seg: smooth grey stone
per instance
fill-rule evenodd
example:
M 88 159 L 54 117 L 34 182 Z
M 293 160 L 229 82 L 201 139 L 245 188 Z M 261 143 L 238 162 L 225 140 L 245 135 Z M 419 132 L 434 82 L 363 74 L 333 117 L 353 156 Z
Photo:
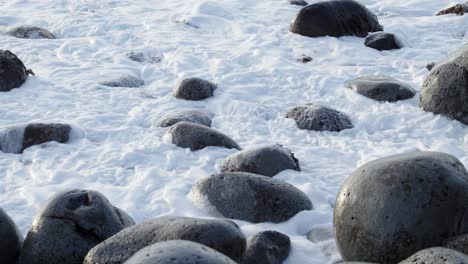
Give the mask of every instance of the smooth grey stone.
M 173 95 L 175 98 L 189 100 L 202 100 L 213 96 L 214 91 L 217 87 L 217 85 L 209 81 L 198 78 L 188 78 L 179 82 L 173 91 Z
M 17 38 L 32 39 L 38 39 L 42 38 L 49 39 L 56 39 L 56 38 L 52 33 L 45 29 L 39 27 L 31 26 L 21 26 L 13 28 L 6 33 Z
M 302 0 L 289 0 L 289 3 L 293 5 L 305 6 L 309 4 L 306 1 Z
M 468 263 L 468 256 L 462 253 L 455 250 L 450 249 L 441 247 L 433 247 L 431 248 L 425 249 L 417 252 L 406 260 L 400 262 L 399 264 L 464 264 Z
M 317 227 L 308 232 L 307 237 L 308 240 L 314 243 L 319 243 L 328 240 L 333 239 L 334 237 L 333 229 L 332 228 L 322 227 Z
M 23 238 L 13 220 L 5 213 L 3 209 L 0 208 L 0 259 L 2 264 L 16 264 L 18 260 L 20 252 L 21 245 L 23 240 Z
M 202 125 L 186 122 L 179 122 L 171 127 L 168 132 L 169 142 L 183 148 L 189 148 L 193 151 L 202 149 L 206 147 L 212 146 L 223 147 L 230 149 L 241 149 L 239 145 L 233 140 L 229 137 L 216 130 Z
M 420 107 L 425 111 L 432 112 L 436 114 L 441 114 L 452 118 L 468 125 L 468 44 L 450 55 L 444 60 L 435 65 L 424 82 L 420 95 Z
M 394 101 L 409 99 L 413 97 L 416 93 L 414 89 L 410 86 L 403 83 L 391 77 L 387 76 L 375 75 L 377 76 L 364 76 L 356 78 L 346 82 L 345 86 L 355 91 L 360 94 L 372 99 L 379 101 L 396 102 Z
M 401 47 L 398 43 L 394 35 L 395 34 L 386 33 L 380 32 L 382 33 L 378 33 L 370 35 L 365 39 L 365 46 L 381 51 L 386 50 L 400 49 Z
M 111 79 L 99 82 L 100 85 L 102 85 L 110 87 L 123 87 L 134 88 L 143 86 L 146 83 L 141 78 L 133 76 L 127 75 L 123 75 L 121 76 L 117 76 Z
M 245 250 L 246 244 L 245 237 L 236 224 L 231 221 L 216 219 L 201 219 L 185 217 L 160 217 L 125 229 L 100 244 L 91 250 L 86 257 L 84 264 L 118 264 L 123 263 L 137 252 L 146 247 L 157 242 L 172 240 L 187 240 L 205 245 L 229 257 L 238 263 L 241 260 Z
M 356 1 L 350 0 L 333 0 L 314 3 L 305 7 L 300 11 L 290 27 L 290 31 L 304 36 L 313 37 L 330 36 L 337 37 L 350 35 L 354 35 L 360 37 L 365 37 L 370 32 L 382 31 L 383 27 L 379 23 L 377 17 L 364 6 Z
M 362 261 L 382 263 L 396 263 L 408 257 L 419 250 L 441 244 L 450 237 L 468 233 L 468 219 L 466 215 L 468 211 L 468 173 L 461 162 L 456 158 L 450 155 L 438 152 L 426 152 L 418 151 L 379 159 L 368 163 L 355 170 L 344 182 L 338 194 L 334 211 L 334 228 L 337 245 L 344 260 L 349 261 Z
M 462 235 L 457 236 L 447 239 L 442 245 L 442 246 L 448 248 L 456 250 L 461 252 L 465 254 L 468 254 L 468 234 L 464 234 Z
M 280 223 L 288 220 L 300 212 L 306 210 L 312 210 L 312 203 L 308 197 L 301 191 L 292 185 L 282 181 L 259 175 L 242 172 L 231 172 L 218 174 L 204 179 L 196 183 L 192 188 L 189 197 L 197 206 L 202 207 L 214 208 L 218 213 L 227 218 L 237 219 L 247 221 L 254 223 L 267 222 Z
M 32 71 L 27 69 L 21 60 L 14 54 L 7 50 L 0 50 L 0 92 L 4 92 L 11 91 L 12 89 L 20 87 L 27 79 L 29 74 L 33 75 Z
M 286 118 L 290 118 L 295 120 L 298 127 L 302 129 L 320 131 L 333 131 L 338 132 L 347 129 L 353 128 L 353 124 L 347 115 L 343 113 L 338 111 L 321 105 L 313 104 L 309 104 L 305 106 L 299 106 L 289 109 L 285 116 Z
M 69 125 L 52 123 L 48 124 L 38 123 L 30 123 L 32 124 L 15 126 L 7 128 L 0 132 L 0 151 L 7 153 L 21 154 L 26 148 L 48 142 L 55 141 L 61 143 L 66 143 L 69 139 L 71 128 Z
M 144 248 L 139 251 L 128 260 L 123 263 L 125 264 L 237 264 L 233 260 L 215 250 L 200 244 L 184 240 L 175 240 L 156 243 Z
M 281 172 L 288 169 L 300 171 L 299 161 L 290 150 L 278 144 L 271 144 L 243 150 L 230 156 L 223 160 L 220 166 L 221 172 L 247 172 L 272 177 Z
M 245 256 L 242 264 L 281 264 L 289 255 L 291 247 L 291 242 L 289 236 L 276 231 L 264 231 L 259 233 L 258 233 L 248 239 L 247 244 L 247 248 Z
M 172 112 L 164 116 L 160 122 L 157 124 L 162 127 L 167 127 L 171 126 L 180 122 L 186 122 L 193 123 L 206 126 L 211 128 L 211 119 L 206 113 L 196 110 L 185 110 L 181 111 L 178 111 Z
M 135 223 L 129 216 L 113 206 L 101 193 L 95 191 L 85 190 L 72 190 L 55 194 L 48 202 L 36 218 L 31 229 L 26 237 L 21 250 L 20 263 L 25 264 L 61 264 L 65 263 L 70 264 L 81 264 L 89 250 L 101 242 L 115 234 L 124 228 Z

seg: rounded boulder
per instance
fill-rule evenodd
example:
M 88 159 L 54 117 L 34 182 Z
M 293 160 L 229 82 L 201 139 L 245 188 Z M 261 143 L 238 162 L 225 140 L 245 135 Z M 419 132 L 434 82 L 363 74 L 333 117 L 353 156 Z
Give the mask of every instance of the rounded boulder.
M 207 98 L 212 97 L 214 92 L 217 87 L 217 85 L 209 81 L 198 78 L 188 78 L 184 79 L 178 83 L 174 90 L 173 95 L 175 98 L 189 100 L 196 100 L 194 101 L 202 100 Z
M 412 152 L 379 159 L 368 163 L 355 170 L 344 182 L 338 194 L 334 210 L 334 228 L 337 245 L 344 260 L 349 261 L 363 261 L 381 263 L 396 263 L 408 257 L 419 250 L 430 247 L 441 245 L 446 238 L 466 233 L 468 229 L 468 220 L 465 216 L 468 212 L 468 173 L 460 161 L 451 155 L 438 152 Z
M 351 89 L 362 95 L 375 100 L 380 101 L 394 102 L 400 100 L 404 100 L 412 98 L 416 93 L 414 89 L 410 86 L 403 83 L 391 77 L 387 76 L 375 75 L 377 76 L 364 76 L 353 79 L 346 82 L 345 85 L 346 87 Z
M 0 208 L 0 259 L 3 264 L 15 264 L 17 263 L 23 238 L 18 229 L 16 225 L 10 217 Z
M 247 248 L 245 256 L 242 264 L 255 264 L 259 263 L 266 264 L 280 264 L 287 259 L 289 255 L 291 247 L 291 242 L 289 236 L 276 231 L 264 231 L 254 235 L 248 239 L 247 244 Z
M 29 74 L 32 74 L 32 71 L 27 69 L 23 63 L 16 55 L 11 52 L 7 50 L 0 50 L 0 92 L 4 92 L 11 91 L 12 89 L 20 87 L 27 79 Z
M 317 131 L 333 131 L 338 132 L 347 129 L 353 128 L 353 125 L 349 117 L 345 114 L 336 110 L 321 105 L 313 104 L 309 104 L 305 106 L 299 106 L 289 109 L 285 116 L 286 118 L 290 118 L 295 120 L 297 125 L 300 129 L 312 130 Z

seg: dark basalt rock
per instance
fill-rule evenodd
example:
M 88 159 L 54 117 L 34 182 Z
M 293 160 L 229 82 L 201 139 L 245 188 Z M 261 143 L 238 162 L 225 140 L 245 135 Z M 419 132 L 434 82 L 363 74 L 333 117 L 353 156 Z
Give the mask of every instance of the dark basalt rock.
M 453 53 L 441 62 L 435 65 L 424 82 L 420 95 L 420 106 L 423 110 L 437 114 L 442 114 L 468 125 L 468 45 L 465 46 Z
M 170 113 L 162 118 L 158 125 L 162 127 L 168 127 L 181 122 L 186 122 L 193 123 L 209 127 L 211 126 L 211 119 L 208 115 L 203 112 L 196 110 L 184 110 L 182 111 L 178 111 Z
M 468 256 L 462 253 L 455 250 L 450 249 L 441 247 L 435 247 L 431 248 L 425 249 L 416 253 L 407 259 L 398 264 L 463 264 L 468 263 Z
M 7 50 L 0 50 L 0 92 L 4 92 L 11 91 L 12 89 L 20 87 L 27 79 L 29 74 L 33 74 L 32 70 L 28 70 L 20 59 L 14 54 Z
M 458 236 L 447 239 L 442 245 L 444 247 L 456 250 L 461 252 L 465 254 L 468 254 L 468 234 L 465 234 Z
M 220 168 L 222 172 L 247 172 L 272 177 L 284 170 L 292 169 L 293 170 L 300 171 L 299 162 L 291 151 L 277 144 L 270 144 L 241 151 L 228 157 L 221 163 Z
M 382 31 L 383 27 L 379 23 L 377 17 L 373 14 L 364 6 L 353 0 L 334 0 L 330 1 L 325 1 L 312 4 L 305 7 L 300 11 L 290 28 L 291 32 L 310 37 L 332 36 L 337 37 L 350 35 L 354 35 L 360 37 L 365 37 L 370 32 Z
M 239 145 L 233 140 L 227 136 L 218 131 L 208 127 L 202 125 L 186 122 L 179 122 L 171 127 L 168 132 L 168 138 L 171 143 L 183 148 L 189 148 L 193 151 L 202 149 L 206 147 L 212 146 L 223 147 L 230 149 L 241 149 Z
M 302 57 L 298 59 L 299 62 L 304 63 L 304 64 L 312 61 L 313 59 L 313 58 L 309 56 L 303 55 Z
M 246 245 L 245 237 L 236 224 L 227 220 L 214 220 L 183 217 L 160 217 L 125 229 L 108 239 L 91 250 L 86 257 L 84 264 L 118 264 L 123 263 L 137 252 L 144 248 L 157 242 L 172 240 L 187 240 L 205 245 L 229 257 L 237 262 L 241 261 Z
M 189 195 L 190 199 L 199 207 L 204 207 L 213 208 L 224 217 L 229 218 L 247 221 L 254 223 L 267 222 L 280 223 L 288 220 L 301 211 L 313 209 L 312 203 L 306 195 L 301 191 L 288 183 L 271 178 L 254 174 L 242 172 L 232 172 L 215 175 L 202 180 L 194 185 Z
M 56 38 L 52 33 L 45 29 L 39 27 L 31 26 L 20 26 L 14 28 L 7 32 L 7 34 L 13 36 L 17 38 L 32 39 L 38 39 L 42 38 L 49 39 L 54 39 Z
M 468 173 L 460 161 L 450 155 L 437 152 L 413 152 L 380 159 L 366 164 L 357 169 L 347 178 L 338 194 L 334 211 L 334 228 L 337 245 L 344 260 L 349 261 L 362 261 L 382 263 L 396 263 L 410 256 L 419 250 L 434 246 L 439 246 L 450 237 L 468 233 L 468 220 L 465 216 L 468 212 Z
M 256 264 L 260 263 L 265 264 L 281 264 L 289 255 L 291 247 L 291 242 L 289 236 L 275 231 L 265 231 L 258 233 L 248 239 L 247 244 L 247 248 L 245 256 L 242 264 Z
M 436 14 L 437 16 L 442 15 L 450 14 L 463 15 L 468 12 L 468 3 L 464 3 L 466 4 L 458 4 L 448 8 L 444 9 L 440 11 Z
M 432 62 L 426 65 L 426 69 L 430 71 L 433 69 L 436 64 L 435 62 Z
M 391 77 L 387 76 L 361 76 L 363 77 L 356 78 L 346 82 L 345 86 L 353 90 L 362 95 L 375 100 L 380 101 L 394 102 L 400 100 L 404 100 L 412 98 L 416 94 L 415 90 L 411 87 Z
M 154 264 L 156 263 L 161 264 L 237 264 L 235 262 L 226 256 L 210 248 L 200 244 L 189 241 L 181 240 L 172 240 L 174 241 L 159 242 L 151 245 L 139 251 L 128 260 L 124 264 Z
M 60 193 L 52 197 L 36 219 L 23 244 L 20 257 L 20 263 L 26 264 L 61 264 L 65 263 L 70 264 L 81 264 L 89 250 L 101 242 L 118 232 L 124 228 L 134 224 L 134 222 L 126 213 L 115 207 L 99 192 L 86 190 L 73 190 Z
M 118 76 L 114 78 L 107 80 L 99 82 L 100 85 L 102 85 L 110 87 L 123 87 L 134 88 L 143 86 L 145 84 L 144 80 L 143 80 L 138 77 L 127 75 L 121 75 L 123 76 Z
M 198 78 L 189 78 L 183 80 L 179 82 L 174 90 L 173 95 L 175 98 L 189 100 L 202 100 L 213 96 L 214 91 L 217 87 L 217 85 L 209 81 Z
M 303 129 L 319 131 L 335 131 L 337 132 L 342 130 L 347 129 L 353 128 L 352 122 L 347 115 L 336 110 L 323 106 L 315 104 L 309 104 L 305 106 L 299 106 L 292 108 L 286 113 L 285 117 L 288 118 L 294 119 L 299 128 Z
M 2 264 L 15 264 L 17 263 L 23 238 L 18 229 L 16 225 L 10 217 L 0 208 L 0 259 Z
M 365 40 L 365 46 L 381 51 L 386 50 L 400 49 L 401 47 L 398 43 L 394 35 L 389 33 L 377 33 L 375 34 L 369 35 Z
M 289 2 L 291 5 L 295 5 L 304 6 L 308 5 L 308 3 L 306 1 L 302 0 L 289 0 Z

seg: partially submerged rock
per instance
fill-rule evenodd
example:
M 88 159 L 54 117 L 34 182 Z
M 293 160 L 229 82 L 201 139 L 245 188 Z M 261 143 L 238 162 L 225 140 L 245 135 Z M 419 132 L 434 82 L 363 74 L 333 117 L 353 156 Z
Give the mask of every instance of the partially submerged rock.
M 288 258 L 291 247 L 291 243 L 290 238 L 286 235 L 276 231 L 264 231 L 259 233 L 258 233 L 248 239 L 247 244 L 247 248 L 245 256 L 242 264 L 256 264 L 260 263 L 265 264 L 281 264 Z
M 330 228 L 324 227 L 318 227 L 313 229 L 307 233 L 307 239 L 313 243 L 318 243 L 329 240 L 334 238 L 334 235 L 333 230 L 330 226 Z
M 247 221 L 254 223 L 267 222 L 280 223 L 288 220 L 301 211 L 313 209 L 312 203 L 308 197 L 301 191 L 288 183 L 271 178 L 244 172 L 234 172 L 230 173 L 223 173 L 206 178 L 195 184 L 189 194 L 189 198 L 199 207 L 214 208 L 216 212 L 227 218 L 237 219 Z
M 380 101 L 394 102 L 400 100 L 404 100 L 412 98 L 416 93 L 414 89 L 410 86 L 399 81 L 391 77 L 387 76 L 379 75 L 374 76 L 364 76 L 353 79 L 346 82 L 345 86 L 353 90 L 362 95 L 375 100 Z
M 124 264 L 203 264 L 237 264 L 235 262 L 226 256 L 215 250 L 203 245 L 189 241 L 183 240 L 171 240 L 173 241 L 159 242 L 151 245 L 142 249 L 132 256 L 131 258 L 124 262 Z
M 18 229 L 16 225 L 10 217 L 0 208 L 0 259 L 2 264 L 15 264 L 17 263 L 23 238 Z
M 238 262 L 241 260 L 245 250 L 246 242 L 244 235 L 236 224 L 228 220 L 208 219 L 201 219 L 185 217 L 160 217 L 125 229 L 108 239 L 91 250 L 88 254 L 83 264 L 119 264 L 123 263 L 137 252 L 146 247 L 158 242 L 173 240 L 187 240 L 207 246 L 225 255 Z
M 101 85 L 112 87 L 123 87 L 134 88 L 143 86 L 146 83 L 140 78 L 135 76 L 127 75 L 124 75 L 120 76 L 116 76 L 107 80 L 105 80 L 98 83 Z
M 302 0 L 289 0 L 289 2 L 291 5 L 295 5 L 304 6 L 308 5 L 308 3 L 306 1 Z
M 6 92 L 19 87 L 27 80 L 29 74 L 35 75 L 31 70 L 27 69 L 21 60 L 14 54 L 7 50 L 0 50 L 0 92 Z
M 351 0 L 332 0 L 330 1 L 325 1 L 312 4 L 305 7 L 300 11 L 290 27 L 291 32 L 310 37 L 332 36 L 337 37 L 350 35 L 354 35 L 360 37 L 365 37 L 370 32 L 382 31 L 383 27 L 379 23 L 377 17 L 369 11 L 366 7 L 355 1 Z
M 193 123 L 210 127 L 212 122 L 210 117 L 205 113 L 197 110 L 180 110 L 182 111 L 178 111 L 172 112 L 164 116 L 160 122 L 158 124 L 159 126 L 164 127 L 168 127 L 181 122 L 186 122 Z
M 333 109 L 321 105 L 315 104 L 309 104 L 305 106 L 299 106 L 289 109 L 285 116 L 286 118 L 290 118 L 295 120 L 298 127 L 302 129 L 320 131 L 334 131 L 338 132 L 343 130 L 353 128 L 352 122 L 347 115 L 343 113 Z
M 290 169 L 300 171 L 299 161 L 298 160 L 291 151 L 278 144 L 270 144 L 244 150 L 228 157 L 221 163 L 220 168 L 222 172 L 247 172 L 272 177 L 282 171 Z
M 209 81 L 198 78 L 188 78 L 184 79 L 178 83 L 173 92 L 173 95 L 175 98 L 189 100 L 202 100 L 207 98 L 212 97 L 214 92 L 217 87 L 217 85 Z
M 381 51 L 386 50 L 400 49 L 401 47 L 396 38 L 393 34 L 380 32 L 382 33 L 378 33 L 370 35 L 365 39 L 365 46 Z
M 65 263 L 70 264 L 82 264 L 85 257 L 89 250 L 101 242 L 115 234 L 124 228 L 134 224 L 134 221 L 126 213 L 115 207 L 99 192 L 86 190 L 73 190 L 60 193 L 55 195 L 51 198 L 35 220 L 31 229 L 28 233 L 21 250 L 20 263 L 35 264 L 61 264 Z
M 183 148 L 189 148 L 193 151 L 202 149 L 206 147 L 212 146 L 223 147 L 230 149 L 241 149 L 239 145 L 233 140 L 231 138 L 216 130 L 202 125 L 186 122 L 179 122 L 171 127 L 167 133 L 166 137 L 169 142 Z
M 42 38 L 49 39 L 54 39 L 56 38 L 52 33 L 47 30 L 43 28 L 32 26 L 21 26 L 11 29 L 6 33 L 10 35 L 18 38 L 31 39 L 38 39 Z
M 464 13 L 468 12 L 468 3 L 463 3 L 465 4 L 458 4 L 454 6 L 444 9 L 440 11 L 436 14 L 437 16 L 441 15 L 452 14 L 460 15 L 464 15 Z

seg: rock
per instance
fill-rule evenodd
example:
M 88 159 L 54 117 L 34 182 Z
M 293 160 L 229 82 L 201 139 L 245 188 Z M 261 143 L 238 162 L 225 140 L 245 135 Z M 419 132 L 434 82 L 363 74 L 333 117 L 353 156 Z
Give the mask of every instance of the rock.
M 344 260 L 349 261 L 362 261 L 382 263 L 396 263 L 408 257 L 419 250 L 433 246 L 441 245 L 443 241 L 452 236 L 468 233 L 468 220 L 465 216 L 468 211 L 468 173 L 460 161 L 450 155 L 437 152 L 412 152 L 379 159 L 368 163 L 355 170 L 345 181 L 338 194 L 334 211 L 334 229 L 337 244 Z
M 135 223 L 129 216 L 119 209 L 114 207 L 101 193 L 95 191 L 83 190 L 73 190 L 59 193 L 55 195 L 51 198 L 35 220 L 22 246 L 20 258 L 20 263 L 29 264 L 41 264 L 45 263 L 50 264 L 61 264 L 65 263 L 70 264 L 81 264 L 89 250 L 101 242 L 128 226 Z
M 381 32 L 382 33 L 378 33 L 370 35 L 365 39 L 365 46 L 381 51 L 386 50 L 400 49 L 401 47 L 398 43 L 394 35 L 389 33 L 385 33 Z
M 466 45 L 449 56 L 444 60 L 436 65 L 431 71 L 423 84 L 420 95 L 420 106 L 423 110 L 437 114 L 442 114 L 457 120 L 468 125 L 468 45 Z
M 245 237 L 236 224 L 228 220 L 208 219 L 201 219 L 185 217 L 160 217 L 125 229 L 92 249 L 86 257 L 84 264 L 118 264 L 123 263 L 137 252 L 146 247 L 157 242 L 172 240 L 187 240 L 205 245 L 229 257 L 238 263 L 241 260 L 245 250 L 246 244 Z
M 442 246 L 448 248 L 456 250 L 461 252 L 465 254 L 468 254 L 468 234 L 464 234 L 462 235 L 453 237 L 448 239 L 442 243 Z
M 148 57 L 150 56 L 147 56 L 141 52 L 133 52 L 133 51 L 126 54 L 127 58 L 133 61 L 138 62 L 143 62 L 156 63 L 161 62 L 162 59 L 158 57 L 154 56 Z
M 312 4 L 305 7 L 300 11 L 290 27 L 290 31 L 304 36 L 313 37 L 330 36 L 337 37 L 350 35 L 354 35 L 360 37 L 365 37 L 370 32 L 382 31 L 383 27 L 379 23 L 377 17 L 373 14 L 364 6 L 352 0 L 333 0 L 331 1 L 325 1 Z
M 441 247 L 434 247 L 419 251 L 407 259 L 398 264 L 461 264 L 468 263 L 468 256 L 462 253 L 455 250 L 450 249 Z
M 304 6 L 308 5 L 308 3 L 306 1 L 302 0 L 289 0 L 289 2 L 291 5 L 295 5 Z
M 203 245 L 189 241 L 183 240 L 175 240 L 156 243 L 142 249 L 125 262 L 123 264 L 156 264 L 154 263 L 163 264 L 235 264 L 237 263 L 217 251 Z
M 334 238 L 333 228 L 321 227 L 317 227 L 308 232 L 307 237 L 308 240 L 314 243 L 318 243 L 329 240 Z
M 29 74 L 34 75 L 32 71 L 27 69 L 21 60 L 14 54 L 7 50 L 0 50 L 0 92 L 4 92 L 11 91 L 12 89 L 20 87 L 27 79 Z
M 464 3 L 466 4 L 458 4 L 443 10 L 439 11 L 436 15 L 436 16 L 449 14 L 464 15 L 464 13 L 468 12 L 468 3 Z
M 427 70 L 431 71 L 436 64 L 435 62 L 432 62 L 428 64 L 427 63 L 426 68 Z
M 48 39 L 56 39 L 56 38 L 52 33 L 45 29 L 39 27 L 31 26 L 20 26 L 14 28 L 7 32 L 7 34 L 13 36 L 17 38 L 32 39 L 39 39 L 43 38 Z
M 217 210 L 216 212 L 227 218 L 237 219 L 247 221 L 254 223 L 267 222 L 280 223 L 288 220 L 303 210 L 311 210 L 313 206 L 308 197 L 301 191 L 288 183 L 264 176 L 241 172 L 232 172 L 230 173 L 223 173 L 206 178 L 195 184 L 189 194 L 189 198 L 199 207 L 206 207 Z
M 101 85 L 112 87 L 125 87 L 134 88 L 143 86 L 146 83 L 141 78 L 133 76 L 127 75 L 123 75 L 121 76 L 117 76 L 108 80 L 105 80 L 98 83 Z
M 256 264 L 260 263 L 265 264 L 281 264 L 288 257 L 291 247 L 291 242 L 289 236 L 275 231 L 265 231 L 258 233 L 248 239 L 246 253 L 242 264 Z
M 281 172 L 288 169 L 300 171 L 299 161 L 290 150 L 285 148 L 278 144 L 269 144 L 241 151 L 226 158 L 220 165 L 221 172 L 247 172 L 272 177 Z
M 16 225 L 10 217 L 0 208 L 0 258 L 2 264 L 15 264 L 17 263 L 23 238 L 18 229 Z
M 295 119 L 297 126 L 301 129 L 320 131 L 335 131 L 337 132 L 346 129 L 354 128 L 353 127 L 352 123 L 348 116 L 343 113 L 327 107 L 321 105 L 313 104 L 309 104 L 305 106 L 299 106 L 289 109 L 285 116 L 287 118 Z
M 313 60 L 313 58 L 309 56 L 303 55 L 302 57 L 298 59 L 299 62 L 304 63 L 304 64 L 309 62 Z
M 346 82 L 345 85 L 346 87 L 351 89 L 362 95 L 375 100 L 380 101 L 394 102 L 400 100 L 404 100 L 412 98 L 416 93 L 414 89 L 410 86 L 403 83 L 393 78 L 388 76 L 377 75 L 375 76 L 364 76 L 356 78 Z
M 189 148 L 193 151 L 202 149 L 206 147 L 213 146 L 224 147 L 230 149 L 241 149 L 239 145 L 233 140 L 227 136 L 218 131 L 208 127 L 202 125 L 186 122 L 179 122 L 170 128 L 167 134 L 167 138 L 169 142 L 183 148 Z
M 176 111 L 168 114 L 162 118 L 158 125 L 162 127 L 168 127 L 181 122 L 186 122 L 193 123 L 209 127 L 211 126 L 211 119 L 206 113 L 196 110 L 183 110 L 181 111 Z
M 21 154 L 26 148 L 48 142 L 55 141 L 59 143 L 66 143 L 69 139 L 71 128 L 69 125 L 52 123 L 48 124 L 38 123 L 32 123 L 30 124 L 10 127 L 0 132 L 0 151 L 7 153 Z
M 198 78 L 190 78 L 182 80 L 178 83 L 173 93 L 174 98 L 189 100 L 202 100 L 213 96 L 214 91 L 217 87 L 217 85 L 211 82 Z

